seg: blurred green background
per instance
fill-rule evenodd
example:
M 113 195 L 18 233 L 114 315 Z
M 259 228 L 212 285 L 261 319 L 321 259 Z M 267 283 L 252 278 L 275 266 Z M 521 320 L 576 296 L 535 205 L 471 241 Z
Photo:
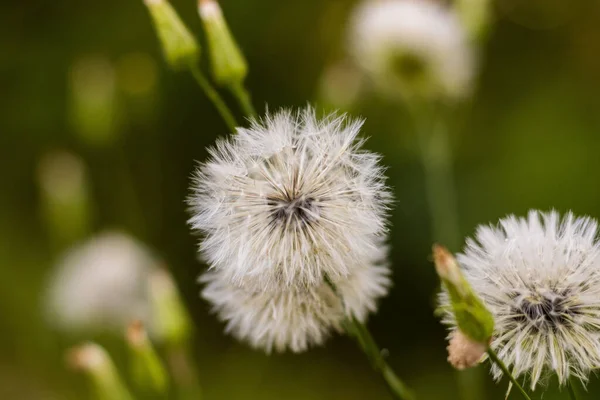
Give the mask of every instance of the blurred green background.
M 197 277 L 205 267 L 196 258 L 196 240 L 187 228 L 185 200 L 194 163 L 206 159 L 205 147 L 227 131 L 214 109 L 187 73 L 172 73 L 165 67 L 147 12 L 141 0 L 88 2 L 68 0 L 5 1 L 0 6 L 0 182 L 0 399 L 88 399 L 82 378 L 65 367 L 63 351 L 76 342 L 49 329 L 43 315 L 43 290 L 52 267 L 71 239 L 57 240 L 51 236 L 38 183 L 41 159 L 50 152 L 64 149 L 83 158 L 94 203 L 92 223 L 80 230 L 90 233 L 113 227 L 129 232 L 153 248 L 169 265 L 197 325 L 194 351 L 206 399 L 389 399 L 385 388 L 350 338 L 335 335 L 325 346 L 299 355 L 288 354 L 267 356 L 229 338 L 198 294 Z M 492 222 L 509 213 L 524 214 L 529 208 L 568 210 L 600 218 L 600 192 L 597 175 L 600 165 L 600 7 L 598 1 L 535 1 L 503 0 L 494 6 L 497 19 L 483 53 L 478 93 L 467 111 L 461 114 L 453 138 L 462 235 L 472 235 L 477 224 Z M 421 167 L 405 110 L 373 96 L 363 102 L 359 113 L 367 119 L 364 129 L 369 148 L 383 154 L 397 202 L 393 214 L 391 239 L 395 287 L 368 323 L 380 345 L 389 351 L 389 361 L 423 399 L 460 399 L 456 372 L 446 363 L 445 332 L 433 315 L 434 295 L 439 285 L 428 257 L 431 242 Z M 222 0 L 222 8 L 250 64 L 248 84 L 259 110 L 305 105 L 317 98 L 319 79 L 325 67 L 344 55 L 346 21 L 354 2 L 341 0 Z M 104 144 L 82 139 L 85 123 L 78 120 L 77 89 L 90 73 L 95 74 L 91 86 L 114 100 L 110 118 L 93 122 L 104 132 L 115 134 L 114 142 Z M 173 0 L 174 5 L 199 39 L 202 35 L 193 0 Z M 486 399 L 503 399 L 507 386 L 486 380 Z M 600 396 L 600 382 L 592 377 L 587 398 Z M 567 398 L 550 383 L 545 399 Z M 124 348 L 118 342 L 106 344 L 118 360 Z

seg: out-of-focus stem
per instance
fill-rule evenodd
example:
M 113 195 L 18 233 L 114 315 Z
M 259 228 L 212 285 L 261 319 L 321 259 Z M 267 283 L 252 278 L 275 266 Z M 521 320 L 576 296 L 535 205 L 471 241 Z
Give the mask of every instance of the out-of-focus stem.
M 446 124 L 438 108 L 431 105 L 421 104 L 416 106 L 411 110 L 415 125 L 421 160 L 423 167 L 426 198 L 429 210 L 433 240 L 444 244 L 453 251 L 457 251 L 460 243 L 460 232 L 457 205 L 452 150 Z M 485 397 L 483 383 L 483 375 L 481 369 L 474 368 L 456 374 L 462 400 L 478 400 Z
M 431 219 L 433 239 L 444 244 L 455 252 L 459 239 L 459 226 L 456 201 L 456 195 L 453 168 L 453 157 L 447 130 L 444 124 L 437 115 L 425 115 L 421 113 L 416 113 L 417 132 L 421 157 L 423 165 L 427 200 Z

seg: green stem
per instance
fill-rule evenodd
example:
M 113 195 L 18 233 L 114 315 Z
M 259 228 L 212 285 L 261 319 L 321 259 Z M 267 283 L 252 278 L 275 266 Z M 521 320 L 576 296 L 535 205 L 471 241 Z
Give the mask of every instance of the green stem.
M 454 178 L 452 160 L 452 153 L 446 128 L 440 119 L 436 115 L 436 110 L 432 109 L 432 113 L 415 112 L 415 121 L 424 171 L 427 201 L 429 205 L 433 236 L 435 241 L 439 241 L 454 251 L 458 245 L 459 229 Z
M 487 353 L 491 361 L 496 364 L 509 379 L 513 385 L 517 388 L 526 400 L 531 400 L 531 399 L 523 388 L 510 372 L 504 363 L 500 360 L 495 352 L 490 348 L 488 348 Z
M 382 355 L 380 350 L 366 326 L 353 317 L 348 318 L 347 330 L 350 335 L 356 339 L 363 351 L 369 359 L 374 369 L 381 373 L 383 378 L 391 392 L 397 399 L 404 400 L 414 400 L 415 396 L 405 383 L 398 377 Z
M 248 90 L 242 85 L 244 84 L 240 82 L 239 84 L 233 85 L 232 84 L 231 89 L 232 93 L 238 102 L 245 115 L 250 118 L 256 117 L 257 113 L 252 103 L 250 94 Z
M 568 381 L 566 386 L 571 400 L 577 400 L 577 396 L 574 388 L 572 382 Z
M 235 133 L 238 124 L 230 109 L 214 87 L 210 83 L 205 77 L 197 65 L 193 64 L 189 66 L 189 68 L 191 73 L 195 80 L 218 111 L 226 124 L 231 131 L 231 133 Z

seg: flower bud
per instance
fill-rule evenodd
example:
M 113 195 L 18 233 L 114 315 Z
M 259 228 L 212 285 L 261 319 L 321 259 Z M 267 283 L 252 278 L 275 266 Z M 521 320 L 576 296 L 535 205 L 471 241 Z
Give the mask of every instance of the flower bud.
M 198 0 L 198 11 L 206 32 L 209 50 L 212 73 L 215 81 L 222 86 L 239 86 L 245 78 L 247 74 L 248 67 L 245 59 L 234 39 L 223 16 L 219 4 L 214 0 Z
M 141 392 L 147 395 L 163 395 L 166 393 L 168 380 L 166 370 L 154 349 L 149 339 L 146 331 L 141 321 L 138 320 L 131 323 L 128 328 L 126 334 L 126 341 L 130 351 L 130 362 L 133 381 L 137 384 Z
M 97 399 L 102 400 L 134 400 L 126 386 L 122 382 L 114 365 L 107 352 L 100 346 L 94 343 L 88 343 L 69 350 L 67 357 L 67 363 L 74 369 L 85 373 L 89 378 Z
M 487 345 L 492 337 L 494 328 L 494 319 L 492 314 L 486 307 L 482 301 L 473 291 L 470 285 L 464 276 L 456 260 L 450 252 L 445 248 L 438 245 L 434 245 L 433 250 L 433 254 L 436 270 L 444 285 L 449 297 L 452 310 L 458 326 L 462 333 L 472 340 L 478 343 Z
M 471 340 L 460 331 L 458 330 L 451 332 L 449 344 L 447 347 L 448 353 L 448 362 L 456 369 L 461 370 L 477 366 L 486 352 L 487 346 L 481 343 L 475 342 Z
M 144 0 L 145 3 L 149 10 L 166 59 L 172 68 L 177 69 L 181 69 L 197 62 L 200 54 L 200 49 L 199 45 L 171 5 L 165 0 Z

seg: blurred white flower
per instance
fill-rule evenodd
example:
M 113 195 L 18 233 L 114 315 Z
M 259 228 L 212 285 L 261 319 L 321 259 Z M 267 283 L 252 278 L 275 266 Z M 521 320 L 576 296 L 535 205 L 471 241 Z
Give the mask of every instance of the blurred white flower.
M 390 272 L 385 262 L 387 251 L 386 246 L 381 246 L 379 253 L 373 253 L 376 258 L 353 271 L 351 275 L 334 281 L 337 293 L 323 280 L 320 284 L 305 288 L 294 288 L 278 291 L 265 291 L 249 289 L 232 284 L 219 270 L 210 270 L 200 277 L 200 281 L 206 284 L 201 295 L 212 304 L 213 310 L 226 324 L 226 331 L 241 340 L 245 340 L 254 347 L 262 349 L 269 353 L 273 350 L 281 352 L 289 349 L 294 352 L 301 352 L 309 347 L 322 344 L 332 331 L 341 331 L 344 318 L 352 315 L 364 323 L 369 313 L 376 310 L 378 299 L 386 295 L 391 283 L 389 276 Z
M 352 275 L 380 252 L 381 237 L 385 235 L 387 211 L 391 196 L 384 182 L 383 168 L 379 164 L 380 156 L 361 149 L 363 141 L 357 137 L 362 123 L 334 115 L 318 120 L 313 110 L 309 108 L 296 114 L 285 110 L 266 117 L 262 123 L 254 122 L 249 129 L 239 128 L 237 134 L 227 139 L 221 139 L 209 152 L 212 157 L 196 171 L 189 203 L 192 211 L 190 226 L 204 234 L 200 249 L 204 259 L 226 280 L 251 292 L 310 288 L 321 285 L 325 276 L 335 280 Z
M 466 34 L 455 14 L 449 9 L 430 1 L 406 0 L 385 0 L 381 1 L 365 1 L 355 12 L 351 21 L 349 47 L 356 61 L 383 91 L 393 96 L 400 96 L 406 99 L 416 98 L 443 98 L 452 99 L 463 98 L 470 93 L 475 70 L 475 59 Z
M 157 261 L 141 243 L 122 233 L 111 232 L 102 234 L 69 251 L 53 272 L 49 286 L 47 302 L 50 322 L 58 328 L 68 331 L 78 332 L 97 331 L 115 331 L 120 334 L 132 320 L 140 320 L 148 323 L 151 316 L 151 311 L 147 281 L 150 273 L 157 265 Z
M 491 346 L 514 374 L 528 378 L 533 391 L 545 373 L 556 373 L 560 384 L 566 384 L 572 375 L 586 382 L 592 369 L 600 367 L 600 249 L 597 239 L 597 222 L 589 218 L 576 218 L 570 212 L 562 220 L 557 212 L 543 213 L 532 210 L 527 218 L 509 217 L 502 219 L 497 227 L 479 226 L 475 240 L 469 239 L 465 251 L 457 257 L 466 277 L 494 315 L 496 326 Z M 492 370 L 494 377 L 500 379 L 503 373 L 495 365 Z M 446 315 L 446 322 L 453 325 L 452 316 Z M 447 296 L 442 295 L 442 304 L 447 304 Z

